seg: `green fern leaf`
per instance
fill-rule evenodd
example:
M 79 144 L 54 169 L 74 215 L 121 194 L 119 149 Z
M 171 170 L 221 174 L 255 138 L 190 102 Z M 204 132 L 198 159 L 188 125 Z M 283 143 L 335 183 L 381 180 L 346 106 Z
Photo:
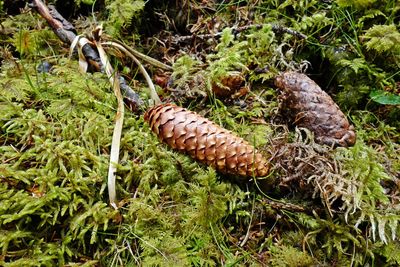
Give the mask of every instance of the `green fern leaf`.
M 144 9 L 145 2 L 141 0 L 132 0 L 128 1 L 120 0 L 113 1 L 107 0 L 107 8 L 110 12 L 109 17 L 107 23 L 107 29 L 110 34 L 114 35 L 118 35 L 122 28 L 129 26 L 134 15 Z
M 377 1 L 375 0 L 336 0 L 336 3 L 341 7 L 346 7 L 353 6 L 358 9 L 362 9 L 367 7 L 371 5 Z
M 364 58 L 356 58 L 351 60 L 343 59 L 338 61 L 338 65 L 351 68 L 356 74 L 361 70 L 366 69 L 368 69 L 368 64 L 365 60 Z
M 394 24 L 390 25 L 375 25 L 368 29 L 366 33 L 363 38 L 368 41 L 364 44 L 368 50 L 374 50 L 379 53 L 388 52 L 396 53 L 400 52 L 400 33 Z

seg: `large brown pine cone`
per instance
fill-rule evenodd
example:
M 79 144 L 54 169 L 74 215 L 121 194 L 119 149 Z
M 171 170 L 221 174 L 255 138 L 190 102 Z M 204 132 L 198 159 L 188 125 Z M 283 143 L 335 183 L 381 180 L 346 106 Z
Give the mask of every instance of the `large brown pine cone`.
M 152 107 L 146 111 L 144 118 L 150 125 L 152 131 L 156 133 L 160 139 L 174 149 L 188 154 L 196 160 L 213 167 L 218 171 L 222 173 L 244 176 L 254 176 L 258 177 L 267 176 L 269 168 L 266 159 L 259 153 L 247 142 L 243 139 L 236 136 L 231 132 L 195 113 L 172 104 L 161 104 Z
M 354 145 L 356 139 L 356 135 L 354 131 L 354 127 L 350 125 L 346 117 L 337 105 L 328 94 L 321 89 L 314 81 L 304 74 L 289 71 L 281 74 L 275 79 L 275 85 L 283 91 L 283 109 L 287 111 L 297 126 L 303 127 L 313 131 L 317 142 L 329 145 L 346 147 Z

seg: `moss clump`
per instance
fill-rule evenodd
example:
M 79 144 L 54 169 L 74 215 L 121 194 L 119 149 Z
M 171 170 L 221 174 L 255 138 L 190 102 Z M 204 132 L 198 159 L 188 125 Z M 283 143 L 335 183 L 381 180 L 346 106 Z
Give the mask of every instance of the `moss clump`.
M 273 246 L 270 251 L 271 255 L 268 261 L 268 265 L 277 267 L 290 266 L 302 267 L 311 266 L 316 263 L 311 256 L 293 247 L 289 246 L 285 246 Z

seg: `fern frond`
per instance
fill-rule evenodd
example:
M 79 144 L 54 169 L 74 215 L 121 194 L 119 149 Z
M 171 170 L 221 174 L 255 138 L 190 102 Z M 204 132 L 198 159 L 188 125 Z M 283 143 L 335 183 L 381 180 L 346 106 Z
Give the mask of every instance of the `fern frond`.
M 114 36 L 118 35 L 122 28 L 130 26 L 133 18 L 136 13 L 140 12 L 144 8 L 145 2 L 141 0 L 131 0 L 127 1 L 123 0 L 114 0 L 116 1 L 107 0 L 106 3 L 107 8 L 110 12 L 108 17 L 106 31 Z
M 351 68 L 354 72 L 355 74 L 359 73 L 360 70 L 363 70 L 368 69 L 368 64 L 364 58 L 357 58 L 350 60 L 346 59 L 342 59 L 338 61 L 338 65 Z
M 368 29 L 363 37 L 364 39 L 369 40 L 364 44 L 368 50 L 374 50 L 379 53 L 389 52 L 396 53 L 400 53 L 400 33 L 394 24 L 390 25 L 375 25 Z
M 378 0 L 336 0 L 336 3 L 341 7 L 346 7 L 353 6 L 358 9 L 362 9 L 366 8 L 376 2 Z

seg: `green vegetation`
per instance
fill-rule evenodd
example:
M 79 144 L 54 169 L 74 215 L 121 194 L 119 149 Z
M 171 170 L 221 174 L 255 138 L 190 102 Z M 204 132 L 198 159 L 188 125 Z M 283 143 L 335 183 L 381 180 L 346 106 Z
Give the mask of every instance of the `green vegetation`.
M 68 50 L 34 11 L 12 16 L 3 15 L 0 32 L 0 240 L 0 265 L 5 266 L 281 266 L 365 266 L 400 266 L 399 188 L 400 170 L 400 95 L 400 34 L 399 30 L 400 3 L 396 0 L 318 1 L 314 0 L 256 1 L 160 1 L 107 1 L 108 9 L 95 1 L 75 1 L 75 10 L 93 5 L 99 23 L 103 20 L 107 34 L 132 42 L 140 37 L 141 41 L 131 45 L 167 63 L 173 63 L 172 83 L 174 90 L 158 89 L 162 96 L 197 111 L 246 139 L 264 153 L 273 155 L 271 176 L 262 179 L 243 181 L 221 175 L 160 143 L 141 116 L 127 112 L 125 116 L 117 178 L 118 210 L 114 210 L 108 203 L 106 178 L 117 102 L 104 73 L 79 73 L 77 60 L 68 58 Z M 315 143 L 307 130 L 287 128 L 278 117 L 278 94 L 271 81 L 277 73 L 289 69 L 305 71 L 333 96 L 355 127 L 358 139 L 354 147 L 333 149 Z M 251 92 L 237 98 L 217 99 L 212 92 L 212 83 L 233 72 L 242 73 Z M 194 34 L 207 34 L 210 28 L 222 31 L 220 38 L 197 39 L 193 42 L 173 42 L 174 35 L 165 33 L 179 27 L 179 19 L 189 21 Z M 127 59 L 113 58 L 115 68 L 123 69 L 132 80 L 131 86 L 146 98 L 145 83 Z M 270 22 L 299 31 L 308 37 L 304 40 L 288 33 L 275 31 Z M 152 20 L 151 11 L 164 14 L 163 21 L 143 21 L 142 16 Z M 237 32 L 232 25 L 266 24 Z M 138 32 L 151 32 L 148 24 L 159 25 L 155 35 L 147 36 Z M 38 72 L 44 61 L 53 64 L 50 72 Z M 7 12 L 7 6 L 0 0 L 0 12 Z M 88 24 L 81 18 L 77 26 L 84 28 Z

